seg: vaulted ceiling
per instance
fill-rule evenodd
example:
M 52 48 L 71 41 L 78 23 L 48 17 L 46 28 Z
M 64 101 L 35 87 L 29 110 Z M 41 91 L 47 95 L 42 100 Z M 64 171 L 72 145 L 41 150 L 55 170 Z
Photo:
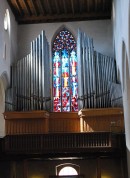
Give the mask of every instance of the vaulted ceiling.
M 112 0 L 7 0 L 7 1 L 13 12 L 17 22 L 20 24 L 38 23 L 57 22 L 78 21 L 89 20 L 106 19 L 110 19 L 111 17 Z

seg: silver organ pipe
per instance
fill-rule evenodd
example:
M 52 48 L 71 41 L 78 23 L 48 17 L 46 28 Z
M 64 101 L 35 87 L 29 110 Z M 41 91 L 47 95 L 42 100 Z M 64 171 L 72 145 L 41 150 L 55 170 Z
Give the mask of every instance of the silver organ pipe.
M 93 39 L 89 38 L 86 34 L 78 30 L 77 48 L 78 66 L 78 94 L 79 98 L 78 102 L 79 106 L 79 109 L 86 108 L 100 108 L 111 107 L 110 90 L 109 82 L 110 83 L 114 82 L 115 83 L 117 82 L 116 75 L 116 66 L 114 58 L 109 57 L 94 51 L 93 43 Z
M 45 32 L 43 30 L 40 35 L 34 40 L 31 43 L 31 53 L 22 59 L 17 62 L 18 63 L 14 65 L 13 69 L 14 73 L 12 77 L 13 78 L 15 79 L 15 82 L 13 82 L 12 87 L 6 91 L 6 110 L 16 110 L 20 111 L 39 110 L 49 110 L 49 108 L 47 108 L 47 104 L 50 100 L 50 82 L 48 81 L 50 76 L 50 67 L 49 50 L 49 46 L 47 40 L 45 36 Z M 16 103 L 14 101 L 15 99 Z
M 50 103 L 51 98 L 50 79 L 50 67 L 49 46 L 44 32 L 43 30 L 39 36 L 31 42 L 31 50 L 30 54 L 25 57 L 17 62 L 13 67 L 12 79 L 12 87 L 6 91 L 6 110 L 16 110 L 20 111 L 37 110 L 50 110 L 51 106 L 51 101 Z M 78 95 L 79 97 L 78 102 L 79 106 L 79 110 L 83 108 L 102 108 L 111 106 L 110 93 L 110 88 L 109 84 L 112 82 L 116 83 L 116 68 L 115 61 L 113 58 L 106 56 L 94 51 L 93 39 L 89 37 L 84 33 L 79 30 L 78 31 L 77 47 L 78 67 Z

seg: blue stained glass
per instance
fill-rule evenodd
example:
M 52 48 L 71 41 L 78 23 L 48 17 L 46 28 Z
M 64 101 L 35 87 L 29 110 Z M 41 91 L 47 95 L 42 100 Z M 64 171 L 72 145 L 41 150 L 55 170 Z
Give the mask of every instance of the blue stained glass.
M 70 54 L 70 62 L 71 66 L 74 66 L 72 67 L 77 66 L 77 58 L 76 53 L 73 49 Z
M 53 80 L 53 87 L 60 87 L 61 85 L 61 81 L 59 80 L 62 80 L 58 77 L 54 77 Z
M 54 54 L 53 61 L 53 67 L 60 67 L 61 66 L 60 59 L 59 52 L 55 52 Z
M 62 112 L 70 112 L 70 110 L 71 112 L 70 107 L 63 107 L 62 110 Z
M 52 52 L 53 50 L 53 110 L 56 112 L 61 112 L 78 111 L 78 104 L 77 100 L 78 96 L 78 89 L 77 66 L 77 61 L 76 44 L 75 40 L 73 36 L 68 30 L 64 29 L 57 34 L 57 35 L 53 43 Z
M 70 88 L 68 87 L 63 87 L 62 90 L 62 95 L 63 97 L 70 96 Z
M 69 77 L 69 68 L 67 67 L 63 67 L 62 70 L 62 77 Z
M 62 53 L 62 69 L 64 67 L 68 67 L 69 65 L 69 60 L 68 55 L 66 50 L 63 50 Z

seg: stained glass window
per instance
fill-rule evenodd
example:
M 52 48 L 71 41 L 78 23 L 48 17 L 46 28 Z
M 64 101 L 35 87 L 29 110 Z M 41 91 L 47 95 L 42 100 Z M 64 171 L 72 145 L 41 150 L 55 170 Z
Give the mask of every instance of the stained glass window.
M 53 49 L 52 47 L 53 53 L 53 111 L 56 112 L 63 112 L 78 111 L 78 105 L 77 101 L 78 97 L 78 87 L 77 68 L 77 61 L 76 44 L 75 40 L 73 36 L 68 30 L 64 29 L 59 32 L 54 40 L 53 45 Z

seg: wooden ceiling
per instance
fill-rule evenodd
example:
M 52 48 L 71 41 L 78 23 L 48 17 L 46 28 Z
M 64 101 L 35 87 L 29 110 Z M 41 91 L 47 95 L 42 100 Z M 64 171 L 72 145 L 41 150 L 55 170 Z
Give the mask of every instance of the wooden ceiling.
M 7 0 L 8 3 L 11 8 L 16 20 L 19 24 L 42 23 L 53 22 L 59 22 L 76 21 L 91 20 L 106 19 L 110 19 L 111 17 L 112 0 Z

